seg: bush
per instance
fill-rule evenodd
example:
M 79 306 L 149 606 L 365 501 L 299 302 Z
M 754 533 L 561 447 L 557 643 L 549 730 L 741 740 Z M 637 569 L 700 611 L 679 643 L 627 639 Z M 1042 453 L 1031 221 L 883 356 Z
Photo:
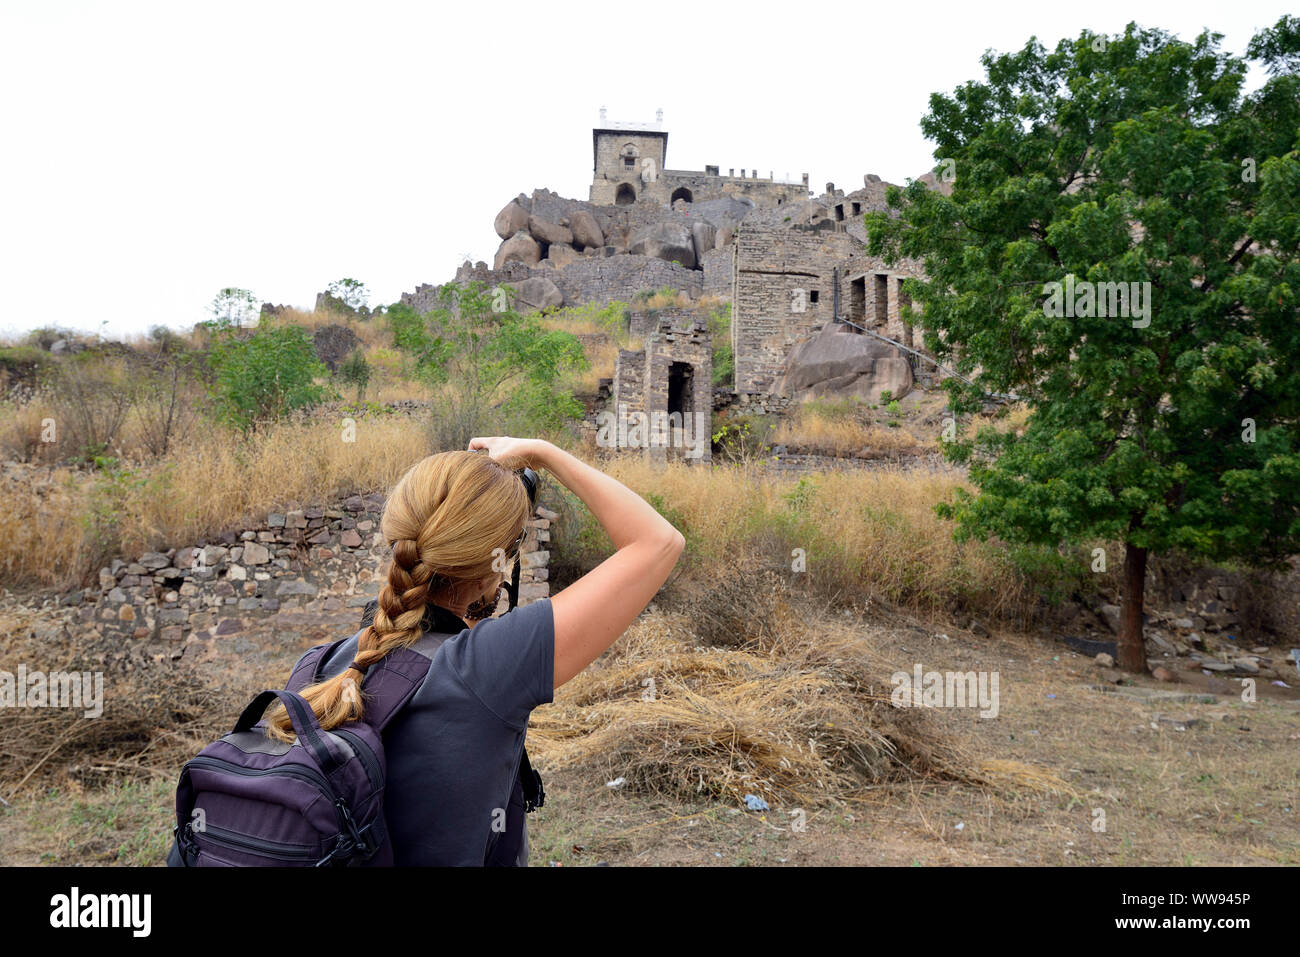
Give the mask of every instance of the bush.
M 724 304 L 708 315 L 707 322 L 712 341 L 712 385 L 717 386 L 730 386 L 734 379 L 734 358 L 731 342 L 731 304 Z
M 0 393 L 6 392 L 15 385 L 33 386 L 39 378 L 50 366 L 52 361 L 48 355 L 38 347 L 29 345 L 4 348 L 0 348 Z
M 145 362 L 139 381 L 136 409 L 140 441 L 151 454 L 158 457 L 165 456 L 175 440 L 186 437 L 196 417 L 191 392 L 193 387 L 191 374 L 195 363 L 195 356 L 182 350 L 183 340 L 161 339 L 159 353 Z
M 355 386 L 358 403 L 364 397 L 365 391 L 370 379 L 370 368 L 364 353 L 361 349 L 357 348 L 353 350 L 338 368 L 338 376 L 340 380 Z
M 221 418 L 243 429 L 250 429 L 263 422 L 278 419 L 293 410 L 313 405 L 329 397 L 329 391 L 314 382 L 317 377 L 324 377 L 328 371 L 316 356 L 310 332 L 299 326 L 291 324 L 261 328 L 254 336 L 242 339 L 226 334 L 214 347 L 210 360 L 215 372 L 214 395 Z
M 117 359 L 106 359 L 85 351 L 58 364 L 49 380 L 48 399 L 54 413 L 56 441 L 66 457 L 80 461 L 91 461 L 94 457 L 106 454 L 116 441 L 124 421 L 135 401 L 137 389 L 123 362 Z

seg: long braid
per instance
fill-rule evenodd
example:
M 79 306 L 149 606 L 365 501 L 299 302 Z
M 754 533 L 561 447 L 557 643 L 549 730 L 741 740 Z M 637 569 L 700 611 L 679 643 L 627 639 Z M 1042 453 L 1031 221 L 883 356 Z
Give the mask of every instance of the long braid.
M 373 622 L 359 634 L 354 662 L 365 669 L 383 659 L 389 652 L 413 644 L 422 634 L 421 624 L 432 590 L 481 578 L 491 571 L 492 549 L 502 541 L 510 541 L 529 514 L 527 495 L 514 473 L 476 453 L 452 452 L 428 457 L 408 471 L 390 497 L 382 525 L 394 549 L 386 580 L 379 593 Z M 359 689 L 365 673 L 350 667 L 339 674 L 303 689 L 298 693 L 310 704 L 323 729 L 362 718 L 363 704 Z M 266 714 L 267 735 L 286 742 L 296 740 L 286 709 L 277 702 Z M 470 523 L 468 512 L 489 503 L 496 505 Z M 438 561 L 439 571 L 429 559 L 443 555 Z

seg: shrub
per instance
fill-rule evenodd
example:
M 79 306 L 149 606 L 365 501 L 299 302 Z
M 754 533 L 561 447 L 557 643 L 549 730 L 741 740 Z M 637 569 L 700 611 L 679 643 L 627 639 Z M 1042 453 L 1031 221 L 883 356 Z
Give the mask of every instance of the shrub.
M 85 462 L 106 454 L 115 442 L 137 395 L 137 389 L 123 362 L 117 359 L 106 359 L 89 352 L 83 352 L 58 364 L 49 380 L 48 397 L 54 416 L 58 446 L 68 458 Z
M 364 397 L 365 391 L 370 378 L 370 368 L 365 355 L 362 349 L 358 348 L 353 350 L 338 368 L 338 376 L 343 382 L 352 384 L 356 389 L 358 403 Z
M 328 397 L 328 391 L 313 380 L 328 373 L 316 356 L 311 335 L 303 327 L 289 324 L 261 328 L 256 335 L 242 339 L 226 334 L 214 347 L 210 360 L 215 372 L 214 395 L 221 418 L 243 429 L 251 429 L 261 422 L 278 419 L 290 411 L 315 404 Z

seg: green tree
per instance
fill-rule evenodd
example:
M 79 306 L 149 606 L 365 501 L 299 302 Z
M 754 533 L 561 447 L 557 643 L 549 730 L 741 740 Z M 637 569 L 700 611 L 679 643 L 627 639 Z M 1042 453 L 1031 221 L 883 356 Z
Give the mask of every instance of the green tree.
M 241 328 L 246 325 L 255 324 L 258 314 L 258 301 L 251 291 L 234 287 L 227 287 L 220 290 L 210 305 L 209 310 L 213 316 L 213 323 L 219 327 L 228 327 Z
M 955 413 L 974 411 L 985 390 L 1022 396 L 1031 412 L 1022 435 L 981 430 L 974 439 L 945 445 L 951 457 L 968 463 L 977 495 L 962 494 L 939 510 L 958 521 L 957 534 L 1060 545 L 1100 538 L 1122 542 L 1124 557 L 1119 663 L 1132 672 L 1146 667 L 1141 619 L 1147 555 L 1175 549 L 1208 558 L 1277 567 L 1300 548 L 1300 260 L 1300 135 L 1299 20 L 1286 17 L 1254 39 L 1247 53 L 1266 62 L 1272 76 L 1256 94 L 1243 95 L 1245 61 L 1219 50 L 1220 35 L 1205 32 L 1190 43 L 1130 24 L 1119 37 L 1084 34 L 1049 53 L 1033 39 L 1018 53 L 983 56 L 986 78 L 933 97 L 921 128 L 937 145 L 934 156 L 955 175 L 950 197 L 915 182 L 887 194 L 898 215 L 867 216 L 871 252 L 922 258 L 927 278 L 908 282 L 927 347 L 975 381 L 947 380 Z
M 213 391 L 220 417 L 242 429 L 252 429 L 262 422 L 279 418 L 290 411 L 322 401 L 330 393 L 314 379 L 328 375 L 328 370 L 316 357 L 311 334 L 301 326 L 286 324 L 282 325 L 265 325 L 254 335 L 243 338 L 227 332 L 214 346 L 209 360 L 214 370 Z
M 329 297 L 352 313 L 360 315 L 368 313 L 369 291 L 363 282 L 350 278 L 344 278 L 328 284 L 327 293 Z
M 520 315 L 509 302 L 509 287 L 490 288 L 475 280 L 463 285 L 448 282 L 439 292 L 439 306 L 421 318 L 406 306 L 394 306 L 388 314 L 397 345 L 414 355 L 418 374 L 441 393 L 435 425 L 435 441 L 444 448 L 463 448 L 473 436 L 490 430 L 541 431 L 557 428 L 582 414 L 583 405 L 560 385 L 565 373 L 586 368 L 588 364 L 580 342 L 569 333 L 545 328 L 536 313 Z

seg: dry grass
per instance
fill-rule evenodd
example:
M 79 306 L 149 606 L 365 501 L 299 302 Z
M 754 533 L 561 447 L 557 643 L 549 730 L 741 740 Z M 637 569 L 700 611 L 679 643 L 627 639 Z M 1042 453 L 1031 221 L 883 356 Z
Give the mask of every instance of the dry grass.
M 673 464 L 659 470 L 642 461 L 619 457 L 600 466 L 660 508 L 688 537 L 688 557 L 683 574 L 693 574 L 715 584 L 735 566 L 750 560 L 784 575 L 827 600 L 850 604 L 872 599 L 921 611 L 967 612 L 1011 619 L 1023 618 L 1036 602 L 1036 585 L 1015 566 L 1006 549 L 996 542 L 955 542 L 951 525 L 934 515 L 934 504 L 949 499 L 962 483 L 957 474 L 895 469 L 854 470 L 791 478 L 741 466 L 701 469 Z M 596 555 L 580 514 L 572 510 L 556 552 L 568 560 L 585 561 L 584 548 Z M 802 548 L 807 571 L 796 575 L 792 569 L 792 549 Z
M 86 513 L 88 496 L 83 475 L 71 469 L 31 469 L 7 471 L 0 478 L 0 521 L 7 532 L 0 544 L 0 579 L 9 587 L 21 584 L 66 585 L 77 582 L 88 568 L 90 548 L 83 517 Z
M 149 773 L 159 765 L 169 767 L 190 754 L 195 742 L 221 733 L 214 721 L 221 712 L 216 680 L 172 660 L 169 654 L 149 654 L 143 643 L 123 644 L 119 638 L 97 638 L 77 623 L 67 624 L 71 612 L 5 608 L 0 611 L 0 634 L 4 635 L 0 668 L 13 672 L 22 664 L 31 672 L 101 673 L 101 715 L 87 718 L 84 708 L 61 706 L 16 709 L 5 718 L 7 732 L 0 746 L 0 778 L 9 796 L 22 791 L 29 782 L 44 780 L 54 768 L 76 775 L 83 783 L 97 783 L 126 771 Z
M 874 656 L 861 633 L 792 612 L 775 583 L 767 592 L 751 593 L 748 607 L 763 606 L 774 627 L 739 648 L 709 648 L 696 641 L 690 617 L 652 613 L 633 626 L 606 658 L 564 686 L 554 704 L 534 714 L 529 737 L 531 751 L 552 769 L 577 769 L 609 779 L 622 776 L 627 791 L 685 801 L 708 799 L 735 806 L 752 793 L 775 805 L 821 807 L 843 802 L 869 787 L 916 777 L 962 782 L 1000 791 L 1065 792 L 1069 787 L 1054 775 L 1016 761 L 985 761 L 939 727 L 923 709 L 897 709 L 890 702 L 888 676 L 894 669 Z
M 392 332 L 387 322 L 382 316 L 370 319 L 362 320 L 331 312 L 306 311 L 289 308 L 279 313 L 273 321 L 279 324 L 295 324 L 312 331 L 328 326 L 342 325 L 351 329 L 366 348 L 392 347 L 393 343 Z
M 882 427 L 847 418 L 828 418 L 816 411 L 800 407 L 793 416 L 782 421 L 769 441 L 814 454 L 848 455 L 864 450 L 889 452 L 917 448 L 922 443 L 906 429 Z
M 52 479 L 44 469 L 15 471 L 0 487 L 0 518 L 12 532 L 0 546 L 0 564 L 8 584 L 73 585 L 108 551 L 131 555 L 156 547 L 190 541 L 263 515 L 284 502 L 322 502 L 352 491 L 388 488 L 412 463 L 431 451 L 426 431 L 406 418 L 358 418 L 352 441 L 346 441 L 341 423 L 327 421 L 283 422 L 245 437 L 219 429 L 198 429 L 188 443 L 157 462 L 141 466 L 114 479 L 63 469 Z

